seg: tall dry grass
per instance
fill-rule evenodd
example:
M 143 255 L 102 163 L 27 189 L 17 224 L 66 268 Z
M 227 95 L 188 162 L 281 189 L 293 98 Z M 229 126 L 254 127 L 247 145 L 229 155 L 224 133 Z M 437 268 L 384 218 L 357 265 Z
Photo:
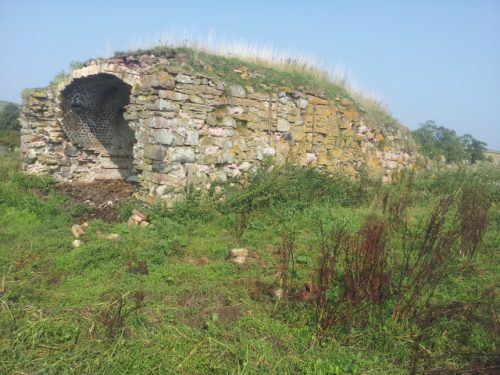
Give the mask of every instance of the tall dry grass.
M 291 49 L 279 49 L 271 43 L 263 43 L 251 42 L 238 38 L 227 38 L 217 36 L 214 32 L 202 33 L 191 31 L 174 32 L 168 31 L 156 36 L 138 37 L 131 43 L 130 50 L 152 50 L 159 47 L 176 48 L 188 48 L 195 52 L 202 52 L 232 58 L 236 58 L 279 70 L 308 73 L 317 79 L 323 79 L 344 88 L 350 96 L 367 108 L 379 107 L 381 111 L 388 113 L 380 94 L 359 84 L 354 75 L 343 63 L 329 62 L 325 63 L 322 59 L 310 54 Z M 111 55 L 112 46 L 108 43 L 106 55 Z

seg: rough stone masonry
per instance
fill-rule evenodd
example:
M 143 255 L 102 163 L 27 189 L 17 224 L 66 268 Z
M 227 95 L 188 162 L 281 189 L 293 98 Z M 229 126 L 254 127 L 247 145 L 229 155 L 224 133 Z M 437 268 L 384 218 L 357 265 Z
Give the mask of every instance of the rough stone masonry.
M 369 121 L 350 98 L 325 99 L 325 94 L 286 87 L 270 87 L 263 92 L 248 84 L 232 84 L 225 81 L 224 76 L 205 74 L 173 56 L 131 55 L 126 57 L 92 60 L 75 70 L 60 83 L 43 89 L 35 89 L 25 98 L 21 119 L 22 127 L 21 150 L 23 169 L 29 173 L 49 174 L 59 181 L 70 182 L 120 178 L 139 183 L 139 196 L 149 201 L 161 199 L 171 203 L 185 194 L 187 187 L 206 188 L 214 181 L 223 181 L 252 170 L 268 157 L 279 163 L 290 162 L 319 168 L 327 172 L 340 172 L 355 176 L 360 167 L 365 163 L 386 181 L 396 172 L 413 164 L 415 157 L 409 150 L 405 136 L 396 130 L 391 132 Z

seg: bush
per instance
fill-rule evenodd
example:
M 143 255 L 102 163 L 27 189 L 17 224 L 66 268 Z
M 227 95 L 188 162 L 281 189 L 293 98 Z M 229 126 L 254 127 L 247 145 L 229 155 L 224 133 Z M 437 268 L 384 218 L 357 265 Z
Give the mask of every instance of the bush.
M 19 130 L 21 126 L 18 120 L 20 113 L 20 106 L 12 103 L 8 103 L 3 109 L 0 113 L 0 130 Z
M 150 213 L 152 218 L 161 220 L 167 218 L 176 222 L 185 224 L 199 222 L 207 222 L 213 219 L 216 212 L 210 202 L 208 197 L 201 192 L 190 187 L 185 198 L 182 200 L 177 202 L 170 208 L 166 207 L 164 204 L 160 202 L 154 205 Z
M 301 210 L 315 202 L 321 201 L 340 206 L 353 206 L 358 204 L 355 193 L 358 186 L 347 177 L 338 175 L 331 176 L 312 168 L 308 168 L 292 165 L 285 165 L 281 166 L 262 166 L 246 180 L 241 179 L 223 186 L 221 191 L 215 195 L 216 201 L 221 201 L 219 208 L 223 211 L 240 211 L 244 208 L 250 211 L 274 208 L 293 208 Z

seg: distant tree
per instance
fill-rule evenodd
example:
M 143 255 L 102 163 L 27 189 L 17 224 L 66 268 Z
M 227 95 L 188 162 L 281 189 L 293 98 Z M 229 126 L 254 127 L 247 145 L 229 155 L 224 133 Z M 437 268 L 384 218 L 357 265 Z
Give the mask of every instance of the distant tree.
M 20 114 L 20 110 L 19 106 L 15 105 L 16 104 L 8 103 L 3 109 L 0 113 L 0 130 L 20 130 L 20 124 L 18 118 Z
M 476 139 L 469 134 L 466 134 L 460 138 L 464 147 L 465 153 L 465 157 L 472 165 L 478 161 L 486 160 L 484 153 L 486 150 L 487 143 L 483 142 Z
M 465 147 L 462 141 L 462 138 L 457 135 L 455 131 L 438 125 L 433 121 L 426 121 L 425 123 L 420 125 L 419 129 L 411 132 L 415 140 L 420 144 L 421 152 L 428 157 L 434 160 L 438 160 L 443 156 L 448 163 L 464 161 L 465 153 Z

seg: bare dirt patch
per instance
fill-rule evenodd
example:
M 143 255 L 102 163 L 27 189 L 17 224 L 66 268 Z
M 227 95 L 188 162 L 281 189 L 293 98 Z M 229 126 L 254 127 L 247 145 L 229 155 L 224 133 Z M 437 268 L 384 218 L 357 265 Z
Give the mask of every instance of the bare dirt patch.
M 58 184 L 54 186 L 54 190 L 68 197 L 69 201 L 65 204 L 70 209 L 78 204 L 83 205 L 81 210 L 76 210 L 74 216 L 80 221 L 87 221 L 99 218 L 107 222 L 117 221 L 120 204 L 131 198 L 136 189 L 133 185 L 123 180 L 103 180 L 89 183 Z
M 233 304 L 228 298 L 218 291 L 210 291 L 199 289 L 197 290 L 190 290 L 183 294 L 178 301 L 179 305 L 183 307 L 182 318 L 192 327 L 201 327 L 206 328 L 209 321 L 219 324 L 224 325 L 229 325 L 236 321 L 242 314 L 242 310 L 241 306 Z

